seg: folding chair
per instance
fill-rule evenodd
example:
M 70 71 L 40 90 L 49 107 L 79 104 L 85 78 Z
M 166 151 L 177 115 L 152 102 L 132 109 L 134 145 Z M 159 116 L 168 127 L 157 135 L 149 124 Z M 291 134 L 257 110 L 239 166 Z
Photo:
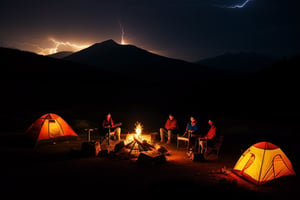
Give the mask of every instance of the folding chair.
M 177 150 L 179 148 L 180 142 L 181 141 L 185 143 L 187 147 L 187 150 L 189 150 L 189 140 L 190 134 L 188 133 L 187 132 L 188 136 L 186 137 L 182 135 L 181 137 L 178 133 L 177 136 Z
M 222 145 L 224 137 L 223 135 L 220 135 L 218 139 L 214 145 L 213 146 L 209 146 L 207 142 L 207 138 L 206 141 L 205 145 L 204 143 L 205 149 L 205 153 L 204 151 L 205 157 L 206 157 L 212 153 L 213 152 L 215 152 L 217 157 L 217 159 L 218 161 L 220 149 Z

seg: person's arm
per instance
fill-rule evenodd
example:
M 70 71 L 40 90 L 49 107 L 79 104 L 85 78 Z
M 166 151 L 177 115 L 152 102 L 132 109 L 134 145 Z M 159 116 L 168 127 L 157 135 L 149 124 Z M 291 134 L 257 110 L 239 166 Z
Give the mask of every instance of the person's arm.
M 113 119 L 111 117 L 110 120 L 110 124 L 112 128 L 114 125 Z
M 183 135 L 184 136 L 188 134 L 189 128 L 189 124 L 187 124 L 186 129 Z
M 166 128 L 164 129 L 168 129 L 166 130 L 170 129 L 170 120 L 168 118 L 167 120 L 164 127 Z
M 212 125 L 208 132 L 206 136 L 204 136 L 208 139 L 213 139 L 215 137 L 216 133 L 216 128 L 213 126 Z

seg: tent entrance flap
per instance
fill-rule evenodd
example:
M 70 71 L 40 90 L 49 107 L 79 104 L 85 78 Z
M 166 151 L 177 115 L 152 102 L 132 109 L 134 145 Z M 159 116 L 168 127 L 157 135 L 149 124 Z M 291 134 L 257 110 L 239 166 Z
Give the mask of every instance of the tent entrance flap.
M 52 138 L 53 138 L 65 135 L 63 133 L 63 131 L 59 123 L 56 122 L 56 120 L 52 120 L 54 119 L 50 120 L 49 121 L 48 127 L 49 131 L 49 137 Z

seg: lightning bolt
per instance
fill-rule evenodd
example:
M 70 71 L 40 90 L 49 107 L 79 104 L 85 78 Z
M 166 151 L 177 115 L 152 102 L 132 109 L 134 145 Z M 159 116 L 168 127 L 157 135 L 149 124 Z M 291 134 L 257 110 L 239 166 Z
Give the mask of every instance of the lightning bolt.
M 120 21 L 119 20 L 119 24 L 121 31 L 121 44 L 124 45 L 126 44 L 124 38 L 124 36 L 125 32 L 123 27 Z
M 79 45 L 66 41 L 68 42 L 62 42 L 57 40 L 53 38 L 49 38 L 49 42 L 50 40 L 53 44 L 54 42 L 54 47 L 47 48 L 41 47 L 42 46 L 34 43 L 33 43 L 18 41 L 1 41 L 2 44 L 3 42 L 3 46 L 6 46 L 12 48 L 22 49 L 27 51 L 34 52 L 41 55 L 47 55 L 51 54 L 56 53 L 61 50 L 59 50 L 59 48 L 63 48 L 68 50 L 71 51 L 77 51 L 88 47 L 91 45 Z
M 39 51 L 38 54 L 45 55 L 57 53 L 59 48 L 62 46 L 66 48 L 70 48 L 74 51 L 78 51 L 85 48 L 89 47 L 91 45 L 79 45 L 66 41 L 68 42 L 63 42 L 55 40 L 54 38 L 50 38 L 49 40 L 54 43 L 55 46 L 52 48 L 43 48 L 39 47 Z
M 227 8 L 231 8 L 232 9 L 239 8 L 243 8 L 251 1 L 253 0 L 246 0 L 244 3 L 230 6 L 225 7 Z

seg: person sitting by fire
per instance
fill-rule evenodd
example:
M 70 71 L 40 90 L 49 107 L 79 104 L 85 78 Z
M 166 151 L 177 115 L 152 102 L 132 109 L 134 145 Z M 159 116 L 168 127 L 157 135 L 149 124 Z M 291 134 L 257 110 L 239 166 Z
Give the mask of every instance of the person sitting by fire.
M 197 149 L 198 137 L 202 136 L 199 133 L 199 126 L 197 121 L 195 117 L 193 116 L 190 117 L 190 121 L 187 125 L 186 130 L 183 136 L 187 136 L 189 139 L 189 154 L 193 152 Z
M 200 136 L 199 144 L 201 148 L 200 153 L 203 154 L 205 149 L 206 149 L 206 146 L 212 146 L 214 145 L 216 141 L 215 138 L 216 140 L 215 134 L 216 136 L 216 129 L 215 124 L 212 120 L 208 120 L 209 128 L 209 129 L 205 135 L 204 136 Z
M 170 144 L 171 142 L 172 135 L 176 135 L 179 129 L 177 120 L 174 116 L 173 114 L 169 114 L 169 116 L 165 123 L 164 128 L 160 128 L 160 135 L 161 143 L 163 143 L 165 139 L 166 136 L 167 138 L 167 144 Z
M 112 118 L 111 113 L 107 113 L 105 117 L 102 122 L 102 128 L 101 135 L 109 136 L 110 137 L 112 136 L 117 137 L 117 138 L 120 142 L 121 129 L 122 128 L 118 127 L 122 125 L 122 123 L 119 123 L 115 124 Z

